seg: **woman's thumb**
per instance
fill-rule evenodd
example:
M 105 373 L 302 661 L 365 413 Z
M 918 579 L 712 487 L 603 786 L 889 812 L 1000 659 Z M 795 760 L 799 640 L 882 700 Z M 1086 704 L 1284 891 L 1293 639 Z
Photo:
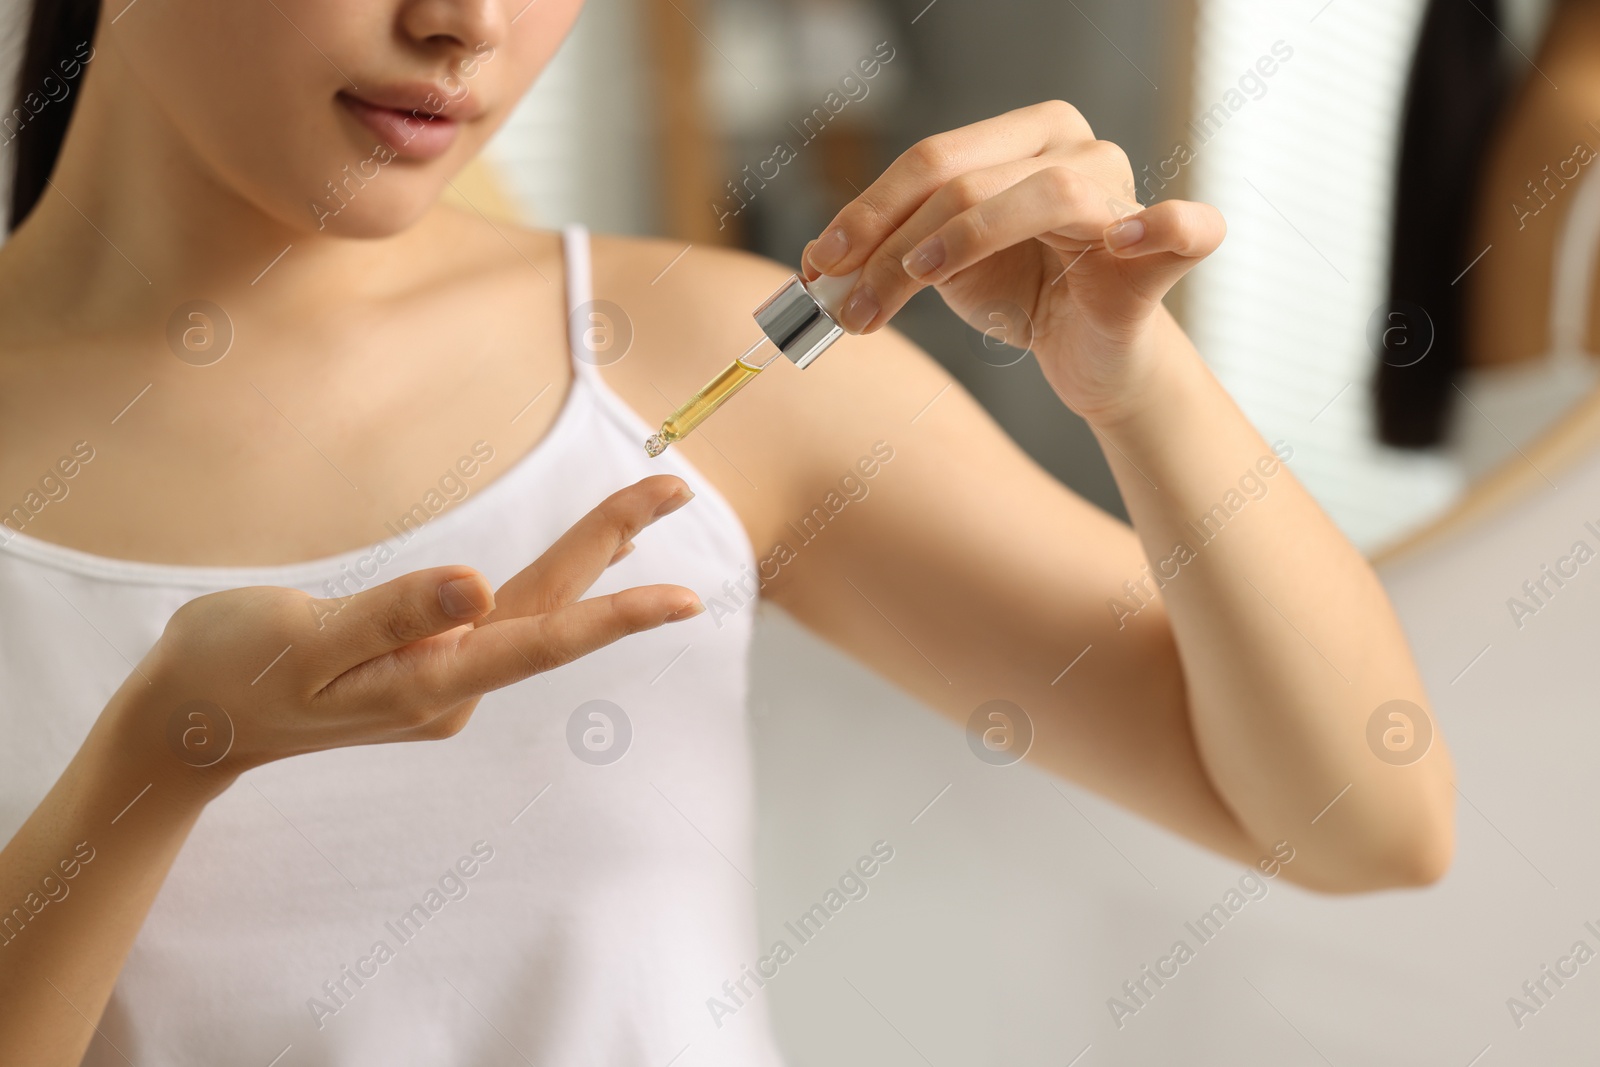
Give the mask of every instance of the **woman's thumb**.
M 1108 251 L 1117 258 L 1131 261 L 1129 266 L 1144 296 L 1158 301 L 1182 276 L 1219 247 L 1226 233 L 1226 225 L 1219 211 L 1209 204 L 1169 199 L 1118 220 L 1106 229 L 1104 237 Z

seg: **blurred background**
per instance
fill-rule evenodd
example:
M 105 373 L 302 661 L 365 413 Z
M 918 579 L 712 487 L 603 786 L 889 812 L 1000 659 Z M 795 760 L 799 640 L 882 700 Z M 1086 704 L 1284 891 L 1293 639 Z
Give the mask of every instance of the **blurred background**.
M 1012 0 L 591 0 L 574 34 L 462 189 L 542 226 L 581 220 L 592 228 L 746 247 L 790 265 L 836 210 L 918 138 L 1051 97 L 1069 100 L 1131 156 L 1143 203 L 1179 195 L 1218 204 L 1231 226 L 1225 247 L 1172 300 L 1203 354 L 1267 439 L 1292 444 L 1294 470 L 1359 547 L 1373 550 L 1437 514 L 1462 487 L 1431 452 L 1397 452 L 1374 442 L 1369 324 L 1384 302 L 1395 158 L 1407 70 L 1424 5 L 1418 0 Z M 1539 828 L 1505 832 L 1476 804 L 1462 820 L 1462 859 L 1441 888 L 1347 899 L 1320 898 L 1274 882 L 1131 1017 L 1111 1010 L 1124 991 L 1245 873 L 1080 791 L 1017 766 L 995 767 L 974 758 L 963 734 L 818 642 L 768 605 L 758 627 L 752 716 L 759 769 L 761 942 L 768 943 L 879 839 L 896 855 L 856 902 L 763 991 L 792 1064 L 1272 1064 L 1577 1063 L 1600 988 L 1566 994 L 1571 1009 L 1525 1033 L 1508 1022 L 1505 998 L 1538 969 L 1537 945 L 1562 948 L 1569 922 L 1538 927 L 1553 881 L 1514 845 Z M 894 322 L 953 372 L 1040 463 L 1087 499 L 1120 516 L 1121 500 L 1087 428 L 1057 402 L 1030 357 L 1003 367 L 929 290 Z M 1513 790 L 1505 783 L 1477 798 L 1496 815 Z M 1457 680 L 1428 667 L 1430 688 L 1445 690 Z

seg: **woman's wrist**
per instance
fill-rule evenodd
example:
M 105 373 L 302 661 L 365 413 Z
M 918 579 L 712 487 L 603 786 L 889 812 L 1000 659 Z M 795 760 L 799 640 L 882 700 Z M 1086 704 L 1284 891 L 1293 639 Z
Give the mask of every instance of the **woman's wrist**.
M 180 702 L 168 707 L 158 688 L 149 686 L 136 675 L 113 696 L 85 742 L 82 753 L 97 779 L 148 790 L 140 800 L 158 799 L 159 805 L 180 814 L 197 813 L 234 783 L 238 772 L 224 757 L 232 739 L 232 726 L 221 709 L 213 705 L 197 706 Z
M 1124 380 L 1092 401 L 1079 399 L 1068 403 L 1100 436 L 1122 449 L 1138 448 L 1151 439 L 1167 440 L 1193 421 L 1198 405 L 1203 405 L 1206 383 L 1215 380 L 1185 333 L 1163 307 L 1153 315 L 1145 333 L 1117 357 Z M 1051 382 L 1064 400 L 1074 393 L 1057 381 Z

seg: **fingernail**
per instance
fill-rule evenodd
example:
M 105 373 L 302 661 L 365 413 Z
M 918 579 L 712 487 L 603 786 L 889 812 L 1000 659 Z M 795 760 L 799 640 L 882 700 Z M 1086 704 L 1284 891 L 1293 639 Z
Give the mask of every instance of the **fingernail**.
M 926 240 L 902 258 L 902 265 L 908 275 L 914 279 L 919 279 L 935 271 L 942 266 L 946 258 L 946 249 L 942 237 L 936 235 Z
M 1144 239 L 1146 232 L 1145 224 L 1140 219 L 1126 219 L 1107 229 L 1105 233 L 1105 239 L 1108 247 L 1116 249 L 1128 248 Z
M 493 608 L 492 593 L 488 597 L 488 604 L 484 606 L 478 604 L 474 598 L 484 596 L 480 582 L 470 578 L 463 578 L 448 581 L 440 585 L 438 595 L 442 609 L 448 617 L 455 619 L 474 619 L 488 614 Z
M 802 254 L 801 261 L 800 277 L 808 283 L 821 274 L 812 263 L 810 257 L 812 249 L 817 242 L 813 240 L 807 244 Z
M 696 601 L 688 606 L 664 616 L 664 622 L 671 622 L 682 621 L 697 616 L 705 610 L 703 603 Z
M 840 324 L 851 333 L 860 333 L 875 318 L 881 308 L 870 285 L 861 285 L 848 299 L 840 313 Z
M 826 273 L 832 267 L 844 259 L 849 250 L 849 237 L 842 228 L 835 227 L 823 235 L 811 245 L 809 253 L 809 261 L 819 272 Z
M 658 506 L 653 513 L 652 518 L 658 519 L 680 508 L 693 498 L 695 494 L 686 488 L 677 491 Z
M 623 544 L 609 561 L 608 566 L 615 564 L 633 552 L 636 547 L 634 541 L 628 541 Z

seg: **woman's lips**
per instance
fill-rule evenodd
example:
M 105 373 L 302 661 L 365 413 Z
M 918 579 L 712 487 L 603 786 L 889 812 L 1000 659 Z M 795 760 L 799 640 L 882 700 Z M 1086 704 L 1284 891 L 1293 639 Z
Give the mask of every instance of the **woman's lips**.
M 425 108 L 405 110 L 375 105 L 345 93 L 340 93 L 337 98 L 357 120 L 379 137 L 401 158 L 426 161 L 437 158 L 449 150 L 459 133 L 460 123 L 451 119 L 434 115 Z

